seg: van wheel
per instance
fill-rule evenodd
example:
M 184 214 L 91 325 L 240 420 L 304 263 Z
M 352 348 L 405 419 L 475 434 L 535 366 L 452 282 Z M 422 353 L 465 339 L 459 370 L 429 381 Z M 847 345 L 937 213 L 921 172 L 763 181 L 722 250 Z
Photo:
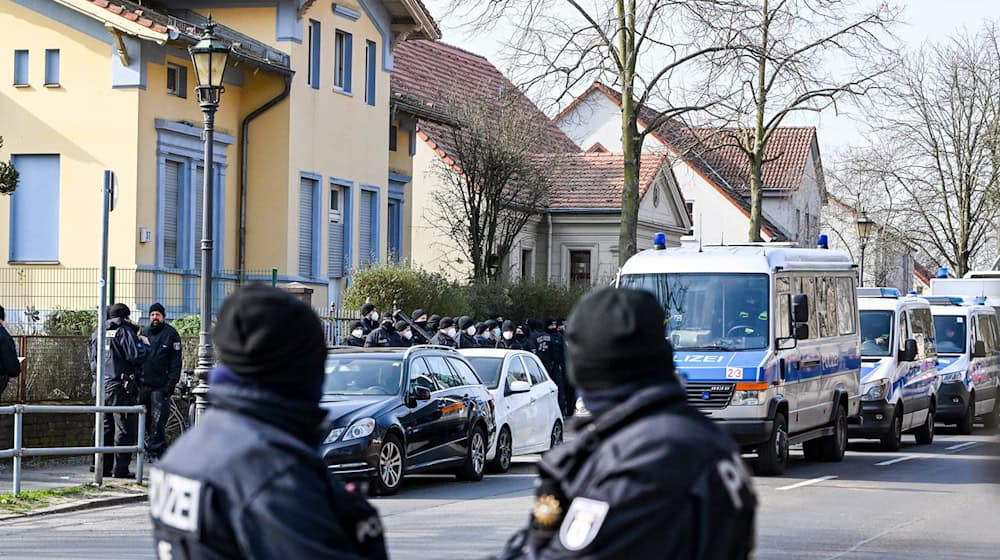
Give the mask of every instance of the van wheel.
M 972 433 L 975 413 L 975 397 L 974 393 L 970 393 L 968 406 L 966 411 L 957 425 L 958 433 L 964 435 L 968 435 Z
M 888 451 L 892 452 L 897 451 L 902 447 L 902 414 L 897 404 L 895 409 L 888 433 L 881 438 L 880 442 L 880 446 L 883 451 Z
M 932 402 L 932 406 L 928 410 L 927 417 L 924 424 L 915 430 L 914 433 L 917 445 L 928 445 L 933 444 L 935 424 L 935 409 Z
M 848 438 L 847 411 L 843 405 L 838 405 L 836 415 L 833 420 L 834 434 L 821 438 L 817 440 L 821 460 L 828 462 L 838 462 L 842 461 L 846 451 Z
M 997 428 L 1000 423 L 1000 392 L 994 397 L 994 405 L 990 412 L 983 416 L 983 422 L 985 427 L 991 429 Z
M 789 441 L 787 431 L 787 423 L 783 413 L 779 412 L 775 414 L 773 430 L 768 441 L 758 449 L 758 459 L 756 467 L 757 474 L 765 476 L 777 476 L 783 474 L 787 465 Z

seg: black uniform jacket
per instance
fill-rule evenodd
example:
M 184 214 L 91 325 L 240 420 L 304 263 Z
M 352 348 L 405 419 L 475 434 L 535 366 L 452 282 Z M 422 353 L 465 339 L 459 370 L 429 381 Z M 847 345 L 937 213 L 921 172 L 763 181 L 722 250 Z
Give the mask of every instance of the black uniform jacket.
M 106 328 L 104 356 L 104 391 L 110 391 L 123 388 L 127 382 L 138 388 L 134 384 L 139 379 L 144 361 L 148 356 L 149 348 L 138 339 L 138 327 L 120 318 L 115 318 L 106 322 Z M 89 351 L 92 373 L 96 384 L 97 360 L 97 338 L 96 333 L 91 337 Z
M 165 323 L 157 333 L 150 327 L 146 328 L 143 333 L 150 341 L 149 354 L 143 365 L 142 384 L 156 388 L 170 389 L 176 386 L 180 378 L 182 367 L 182 346 L 181 339 L 177 330 Z
M 369 333 L 366 338 L 364 343 L 364 347 L 401 347 L 406 346 L 403 342 L 401 336 L 394 329 L 390 330 L 382 326 L 380 326 Z
M 323 410 L 253 388 L 212 385 L 212 405 L 193 429 L 177 441 L 150 473 L 150 507 L 158 558 L 195 559 L 378 559 L 387 558 L 378 514 L 361 495 L 347 492 L 343 484 L 329 475 L 312 442 L 319 443 Z
M 565 558 L 609 559 L 741 559 L 750 557 L 754 546 L 754 521 L 756 500 L 751 481 L 730 438 L 686 402 L 683 388 L 677 383 L 644 388 L 624 403 L 581 428 L 577 438 L 546 453 L 538 464 L 540 480 L 536 486 L 536 502 L 529 528 L 512 538 L 502 558 L 560 559 Z

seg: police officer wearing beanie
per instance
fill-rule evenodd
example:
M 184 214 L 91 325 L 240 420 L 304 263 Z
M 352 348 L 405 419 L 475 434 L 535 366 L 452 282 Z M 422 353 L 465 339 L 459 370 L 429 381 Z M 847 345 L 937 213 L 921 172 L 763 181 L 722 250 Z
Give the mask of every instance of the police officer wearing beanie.
M 341 346 L 364 347 L 366 339 L 364 333 L 363 325 L 361 321 L 354 321 L 351 325 L 349 334 L 341 340 Z
M 374 304 L 369 302 L 364 304 L 363 304 L 360 310 L 361 317 L 360 318 L 364 332 L 364 336 L 366 336 L 372 331 L 379 327 L 379 315 Z
M 689 403 L 674 370 L 672 349 L 663 336 L 664 312 L 654 297 L 646 292 L 606 288 L 590 293 L 579 302 L 566 327 L 570 378 L 594 416 L 578 429 L 578 437 L 544 454 L 538 464 L 539 478 L 529 527 L 512 537 L 501 558 L 563 559 L 570 558 L 606 559 L 643 558 L 722 560 L 750 558 L 754 548 L 756 496 L 737 449 L 728 436 Z M 593 329 L 594 324 L 607 325 L 601 329 Z
M 500 349 L 519 350 L 527 350 L 528 348 L 523 335 L 519 338 L 516 335 L 517 328 L 512 321 L 508 320 L 503 322 L 501 329 L 501 334 L 497 342 L 496 348 Z
M 458 332 L 454 335 L 455 348 L 479 348 L 480 346 L 475 337 L 476 333 L 475 321 L 469 316 L 461 316 L 458 322 Z
M 364 347 L 368 348 L 373 347 L 398 347 L 402 346 L 402 342 L 396 330 L 392 314 L 386 313 L 382 315 L 380 326 L 369 333 L 365 340 Z
M 362 495 L 350 491 L 327 471 L 316 449 L 329 429 L 324 425 L 325 411 L 318 406 L 322 393 L 327 350 L 323 329 L 317 316 L 305 303 L 280 290 L 266 286 L 249 286 L 232 294 L 223 303 L 213 335 L 219 363 L 210 375 L 211 405 L 192 430 L 177 441 L 151 471 L 149 498 L 157 558 L 213 559 L 296 558 L 379 559 L 387 557 L 378 514 Z
M 454 348 L 456 344 L 454 337 L 456 332 L 453 319 L 449 317 L 441 317 L 437 324 L 437 333 L 430 339 L 429 344 L 434 345 L 446 346 Z
M 104 402 L 105 406 L 130 406 L 136 404 L 139 394 L 139 386 L 144 363 L 148 355 L 147 341 L 140 339 L 138 327 L 129 321 L 130 309 L 125 304 L 117 303 L 109 308 L 104 345 L 104 359 L 103 380 Z M 136 414 L 104 413 L 103 418 L 104 441 L 107 446 L 113 441 L 115 446 L 131 446 L 136 444 L 138 418 Z M 131 453 L 104 454 L 103 463 L 103 476 L 118 478 L 134 478 L 129 469 Z M 97 344 L 101 342 L 93 335 L 89 347 L 91 367 L 96 389 L 97 359 Z
M 165 308 L 161 303 L 154 303 L 149 310 L 150 324 L 144 329 L 143 334 L 149 342 L 149 354 L 144 363 L 139 396 L 139 403 L 147 407 L 146 428 L 149 435 L 148 454 L 153 459 L 159 458 L 166 449 L 165 426 L 170 407 L 170 402 L 176 386 L 180 379 L 182 366 L 182 343 L 178 332 L 170 325 L 166 323 Z

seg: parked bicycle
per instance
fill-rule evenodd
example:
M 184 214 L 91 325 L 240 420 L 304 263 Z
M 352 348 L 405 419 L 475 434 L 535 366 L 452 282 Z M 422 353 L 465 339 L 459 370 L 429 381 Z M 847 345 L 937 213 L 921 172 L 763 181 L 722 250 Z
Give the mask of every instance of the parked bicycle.
M 181 436 L 192 425 L 195 400 L 193 390 L 195 379 L 192 370 L 185 370 L 183 375 L 176 388 L 170 403 L 170 407 L 165 427 L 165 435 L 168 446 Z

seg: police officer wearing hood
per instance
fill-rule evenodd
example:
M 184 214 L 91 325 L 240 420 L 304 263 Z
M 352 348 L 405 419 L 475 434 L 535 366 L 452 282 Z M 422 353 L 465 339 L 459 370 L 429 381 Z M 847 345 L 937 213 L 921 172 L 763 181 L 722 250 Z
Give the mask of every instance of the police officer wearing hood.
M 210 373 L 211 405 L 193 429 L 178 440 L 151 471 L 149 497 L 157 558 L 211 559 L 294 558 L 378 559 L 387 557 L 378 514 L 362 495 L 352 492 L 328 473 L 316 449 L 326 433 L 325 411 L 318 406 L 322 393 L 327 348 L 321 323 L 313 311 L 304 303 L 276 288 L 254 285 L 235 292 L 222 305 L 213 337 L 220 364 Z
M 539 475 L 529 527 L 512 537 L 501 558 L 561 559 L 572 558 L 604 559 L 645 558 L 726 560 L 750 558 L 754 548 L 755 495 L 737 449 L 728 436 L 686 401 L 686 394 L 674 372 L 672 349 L 663 336 L 664 312 L 650 293 L 606 288 L 591 293 L 579 302 L 566 328 L 570 378 L 593 415 L 591 421 L 579 427 L 577 438 L 547 452 L 538 463 Z M 593 324 L 607 325 L 605 329 L 593 330 Z

